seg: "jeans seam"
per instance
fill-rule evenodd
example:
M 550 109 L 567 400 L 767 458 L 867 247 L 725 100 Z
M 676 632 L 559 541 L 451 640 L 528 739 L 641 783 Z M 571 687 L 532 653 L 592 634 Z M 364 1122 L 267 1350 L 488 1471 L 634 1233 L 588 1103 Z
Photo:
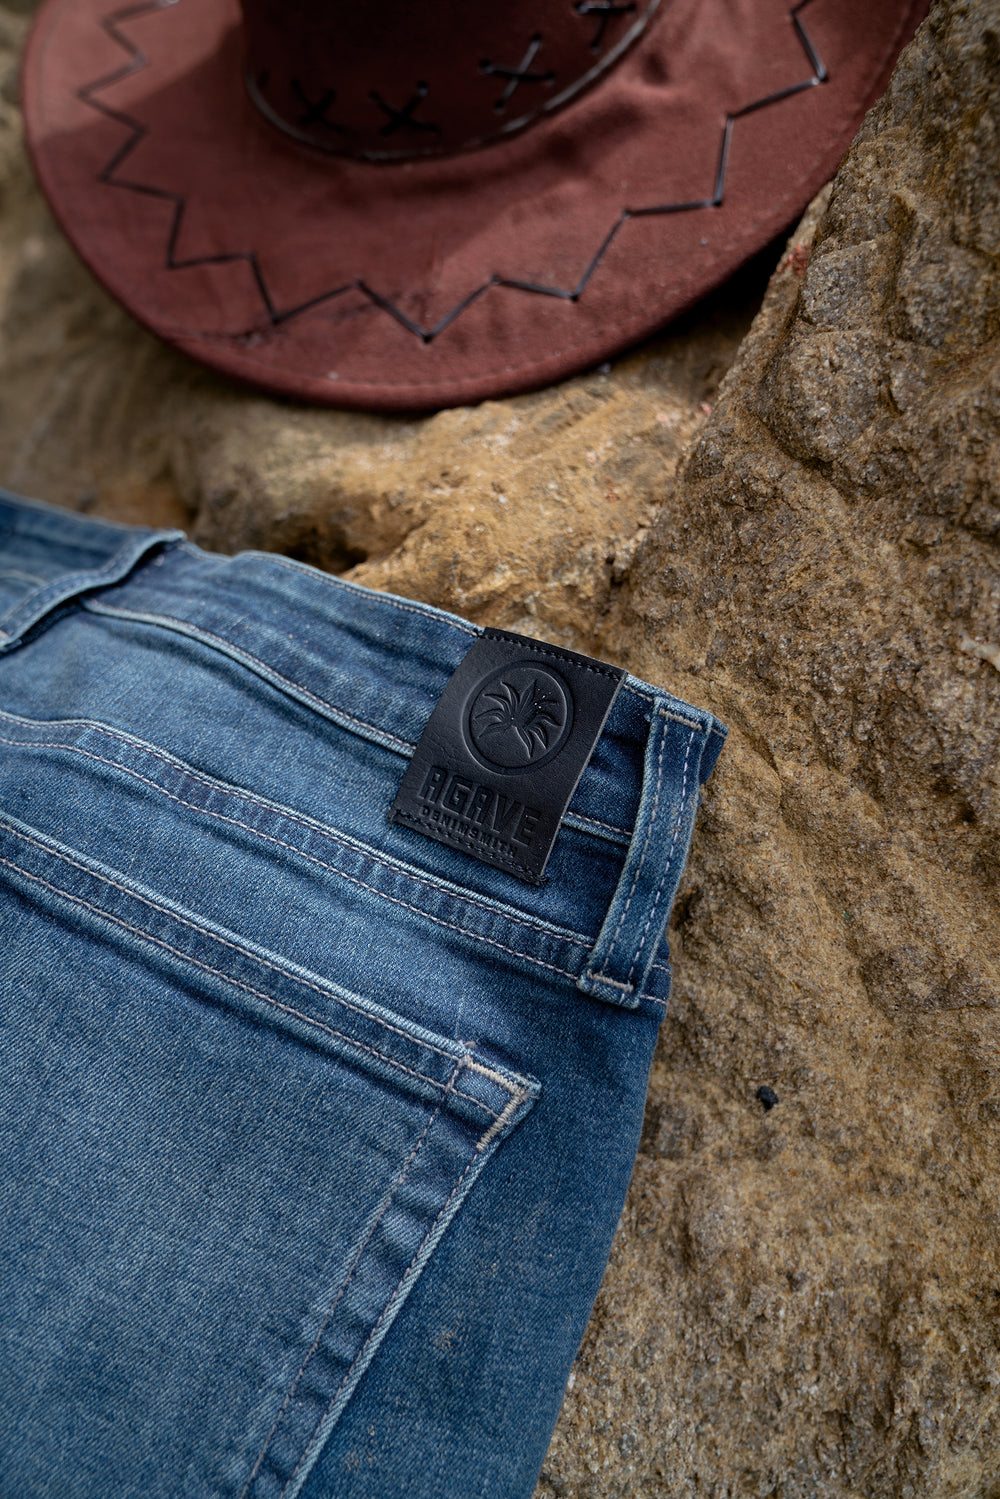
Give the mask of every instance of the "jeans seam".
M 199 625 L 189 626 L 206 638 L 225 646 L 247 660 L 255 662 L 271 675 L 315 703 L 340 715 L 359 728 L 367 730 L 380 739 L 387 739 L 402 751 L 414 752 L 416 746 L 415 742 L 403 739 L 312 693 L 306 688 L 279 673 L 271 666 L 253 654 Z M 81 600 L 82 606 L 93 612 L 126 618 L 135 616 L 138 612 L 118 609 L 102 600 Z M 571 813 L 575 817 L 627 839 L 631 830 L 617 826 L 585 813 Z M 165 614 L 143 614 L 143 618 L 150 622 L 162 621 L 184 626 L 187 622 Z M 383 596 L 396 607 L 423 617 L 423 612 Z M 196 547 L 182 544 L 178 549 L 201 555 Z M 273 556 L 270 560 L 291 568 L 292 564 Z M 675 715 L 671 715 L 690 727 L 694 726 Z M 324 581 L 335 583 L 339 580 L 324 577 Z
M 501 1112 L 497 1114 L 493 1123 L 476 1143 L 476 1154 L 480 1154 L 504 1129 L 509 1119 L 516 1111 L 531 1095 L 525 1090 L 521 1090 L 516 1094 L 512 1095 L 511 1099 Z
M 168 918 L 272 971 L 300 987 L 307 988 L 370 1021 L 375 1025 L 421 1047 L 454 1061 L 453 1053 L 410 1034 L 359 1006 L 352 1005 L 333 992 L 296 975 L 141 895 L 129 887 L 97 872 L 15 829 L 11 829 L 15 836 L 68 864 L 101 883 L 115 889 Z M 436 1087 L 443 1086 L 424 1074 L 409 1068 L 378 1050 L 348 1036 L 309 1015 L 279 1001 L 232 976 L 182 952 L 156 936 L 72 892 L 66 891 L 9 860 L 0 858 L 0 862 L 51 889 L 158 945 L 214 975 L 257 996 L 273 1007 L 314 1026 L 391 1064 Z M 497 1072 L 489 1074 L 510 1094 L 517 1090 Z M 484 1105 L 478 1105 L 495 1117 L 495 1112 Z
M 354 1005 L 321 986 L 293 975 L 279 965 L 256 955 L 240 945 L 213 933 L 203 926 L 169 910 L 156 902 L 140 894 L 131 887 L 96 872 L 65 854 L 49 848 L 44 844 L 14 830 L 15 835 L 78 869 L 101 882 L 137 901 L 202 935 L 262 965 L 300 985 L 311 989 L 323 996 L 331 998 L 343 1008 L 373 1019 L 383 1028 L 408 1040 L 416 1040 L 405 1031 L 369 1014 L 362 1006 Z M 418 1042 L 443 1056 L 451 1058 L 454 1054 L 428 1042 Z
M 687 771 L 694 739 L 693 733 L 689 738 L 682 771 L 682 785 L 671 843 L 664 861 L 662 873 L 652 905 L 635 951 L 635 955 L 627 977 L 630 984 L 641 955 L 669 873 L 671 861 L 677 842 L 686 801 L 687 781 Z
M 630 829 L 605 822 L 589 814 L 571 812 L 567 814 L 583 822 L 591 823 L 610 832 L 620 835 L 625 838 L 629 837 Z
M 398 1292 L 441 1220 L 449 1209 L 469 1173 L 477 1162 L 478 1153 L 470 1161 L 428 1230 L 386 1301 L 382 1311 L 330 1400 L 282 1490 L 279 1499 L 284 1499 L 303 1464 L 309 1456 L 317 1441 L 326 1416 L 330 1410 L 381 1326 Z M 244 1499 L 246 1489 L 240 1498 Z
M 610 978 L 605 971 L 628 913 L 650 845 L 652 833 L 657 819 L 662 782 L 662 768 L 666 739 L 664 735 L 660 743 L 657 766 L 657 780 L 653 804 L 640 859 L 636 867 L 627 899 L 608 947 L 603 970 L 591 971 L 591 976 L 628 992 L 632 992 L 631 975 L 635 965 L 634 960 L 629 973 L 629 982 L 623 984 Z
M 133 620 L 175 629 L 185 634 L 208 641 L 225 648 L 227 654 L 258 667 L 265 680 L 282 684 L 294 696 L 305 700 L 345 721 L 344 728 L 368 731 L 360 736 L 385 745 L 409 757 L 415 748 L 415 744 L 376 726 L 319 696 L 304 686 L 285 676 L 268 663 L 245 649 L 205 628 L 166 614 L 145 613 L 117 608 L 102 601 L 81 599 L 81 606 L 92 613 Z
M 668 709 L 660 709 L 659 716 L 679 724 L 695 733 L 702 731 L 703 726 L 680 714 Z
M 445 1085 L 355 1038 L 350 1037 L 310 1015 L 282 1002 L 244 982 L 188 954 L 119 916 L 104 910 L 79 894 L 67 891 L 40 876 L 25 869 L 13 861 L 0 856 L 0 863 L 31 881 L 115 924 L 170 953 L 174 956 L 260 999 L 269 1006 L 340 1040 L 350 1047 L 363 1051 L 392 1067 L 428 1084 L 440 1092 Z M 496 1120 L 502 1116 L 477 1100 L 469 1099 Z M 516 1097 L 509 1084 L 504 1086 Z M 425 1044 L 411 1037 L 416 1045 Z M 456 1066 L 461 1067 L 464 1063 L 460 1058 Z M 301 982 L 288 975 L 295 982 Z
M 302 1361 L 287 1391 L 238 1499 L 245 1499 L 266 1455 L 267 1451 L 308 1365 L 321 1343 L 323 1336 L 337 1307 L 349 1288 L 358 1267 L 379 1226 L 389 1209 L 439 1116 L 459 1070 L 459 1063 L 449 1079 L 444 1092 L 402 1167 L 384 1204 L 357 1250 L 348 1272 L 327 1310 L 311 1346 Z M 297 1462 L 283 1489 L 283 1493 L 292 1481 L 309 1449 L 308 1445 Z M 409 1266 L 388 1296 L 387 1305 L 409 1271 Z M 363 1346 L 367 1346 L 371 1333 Z
M 202 785 L 210 791 L 239 796 L 266 812 L 274 814 L 310 833 L 317 833 L 348 850 L 358 852 L 391 871 L 398 871 L 406 878 L 448 898 L 459 899 L 490 915 L 495 915 L 544 936 L 552 936 L 583 948 L 589 945 L 588 938 L 567 928 L 533 921 L 526 917 L 507 913 L 470 892 L 453 895 L 444 886 L 419 872 L 405 867 L 358 840 L 354 840 L 329 825 L 304 818 L 293 809 L 261 798 L 248 788 L 222 782 L 203 773 L 145 741 L 138 740 L 95 720 L 57 720 L 50 723 L 20 719 L 0 709 L 0 718 L 27 723 L 34 727 L 52 727 L 54 723 L 79 723 L 93 732 L 116 740 L 128 748 L 138 744 L 141 751 Z M 23 748 L 46 747 L 79 753 L 134 777 L 192 810 L 215 816 L 222 816 L 178 798 L 131 766 L 110 760 L 77 744 L 33 739 L 11 739 L 0 735 L 0 743 Z M 252 832 L 257 831 L 234 819 L 227 819 Z
M 69 594 L 62 595 L 69 598 L 83 590 L 101 586 L 105 579 L 121 563 L 123 556 L 129 555 L 129 546 L 123 543 L 101 568 L 87 572 L 68 572 L 44 585 L 39 589 L 21 598 L 0 616 L 0 628 L 12 619 L 22 610 L 29 606 L 33 609 L 39 606 L 46 607 L 47 596 L 51 595 L 58 598 L 67 585 L 71 585 Z M 0 633 L 10 638 L 8 631 L 0 629 Z
M 630 982 L 620 981 L 610 978 L 604 971 L 598 971 L 588 968 L 585 975 L 590 979 L 595 979 L 612 987 L 627 993 L 631 994 L 634 987 Z
M 73 752 L 108 766 L 143 782 L 160 794 L 188 809 L 240 828 L 254 836 L 271 842 L 324 869 L 340 878 L 438 925 L 567 977 L 574 977 L 573 972 L 434 915 L 398 897 L 381 891 L 360 879 L 274 835 L 253 828 L 237 819 L 208 808 L 201 808 L 177 796 L 135 770 L 108 759 L 80 746 L 48 741 L 29 741 L 32 746 Z M 424 883 L 431 889 L 438 888 L 380 858 L 373 852 L 366 849 L 361 853 L 392 872 L 399 872 L 402 877 Z M 585 942 L 526 924 L 526 928 L 585 949 Z M 501 920 L 515 920 L 478 903 L 473 902 L 489 914 L 496 914 Z M 26 741 L 12 740 L 0 735 L 0 743 L 23 747 Z M 348 848 L 352 847 L 331 832 L 324 835 Z

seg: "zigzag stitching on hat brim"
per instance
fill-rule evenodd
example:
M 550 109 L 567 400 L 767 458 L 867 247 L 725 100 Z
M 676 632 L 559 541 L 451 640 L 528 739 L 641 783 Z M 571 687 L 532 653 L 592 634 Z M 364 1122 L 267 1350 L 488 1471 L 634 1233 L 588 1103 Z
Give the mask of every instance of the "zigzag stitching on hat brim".
M 98 24 L 128 56 L 124 65 L 75 91 L 78 100 L 128 130 L 130 134 L 97 175 L 98 182 L 175 205 L 167 237 L 165 267 L 171 271 L 238 263 L 249 265 L 270 325 L 276 328 L 352 290 L 359 293 L 426 344 L 430 344 L 488 291 L 503 288 L 575 303 L 580 300 L 614 240 L 631 219 L 668 215 L 722 207 L 724 199 L 732 135 L 737 121 L 828 81 L 829 75 L 800 16 L 813 0 L 799 0 L 787 13 L 813 73 L 808 78 L 759 99 L 725 116 L 712 193 L 706 198 L 624 209 L 606 233 L 574 287 L 564 288 L 494 274 L 454 305 L 433 327 L 424 328 L 362 278 L 356 278 L 288 309 L 276 307 L 255 251 L 237 251 L 180 259 L 176 253 L 188 205 L 188 196 L 116 175 L 126 160 L 149 133 L 147 126 L 93 96 L 150 65 L 147 55 L 118 27 L 140 16 L 173 7 L 179 0 L 145 0 L 102 17 Z M 251 327 L 238 339 L 259 331 Z

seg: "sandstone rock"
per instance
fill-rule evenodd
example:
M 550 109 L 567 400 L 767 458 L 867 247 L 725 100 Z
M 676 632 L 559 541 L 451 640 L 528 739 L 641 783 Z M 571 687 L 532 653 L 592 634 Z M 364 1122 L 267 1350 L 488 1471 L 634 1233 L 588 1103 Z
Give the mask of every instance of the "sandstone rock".
M 754 276 L 695 319 L 610 369 L 533 396 L 411 420 L 307 411 L 230 388 L 161 348 L 105 299 L 57 236 L 27 178 L 0 62 L 0 482 L 105 515 L 186 525 L 209 547 L 276 547 L 368 583 L 601 654 L 714 709 L 733 726 L 729 746 L 708 788 L 688 874 L 673 916 L 675 996 L 657 1055 L 640 1157 L 613 1258 L 540 1483 L 538 1499 L 997 1499 L 1000 1494 L 1000 767 L 1000 365 L 1000 0 L 946 0 L 909 50 L 833 185 L 796 233 L 716 402 L 715 392 L 754 310 Z M 0 50 L 16 47 L 21 18 L 0 10 Z
M 621 1233 L 540 1488 L 545 1496 L 779 1496 L 786 1498 L 1000 1495 L 1000 1264 L 998 1260 L 1000 1105 L 1000 521 L 997 492 L 1000 421 L 999 5 L 939 5 L 843 165 L 808 257 L 801 231 L 607 619 L 596 649 L 714 708 L 734 729 L 724 761 L 708 789 L 688 878 L 673 915 L 677 983 L 651 1089 L 644 1141 Z M 780 1099 L 766 1112 L 755 1095 L 763 1083 Z

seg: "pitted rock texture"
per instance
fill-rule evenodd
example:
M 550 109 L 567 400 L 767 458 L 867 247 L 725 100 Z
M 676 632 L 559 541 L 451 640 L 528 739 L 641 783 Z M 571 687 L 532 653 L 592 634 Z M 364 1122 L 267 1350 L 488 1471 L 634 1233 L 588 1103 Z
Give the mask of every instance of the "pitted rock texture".
M 733 731 L 706 794 L 687 875 L 671 921 L 676 988 L 657 1054 L 640 1155 L 615 1250 L 535 1499 L 1000 1499 L 1000 498 L 997 479 L 1000 438 L 1000 0 L 944 0 L 909 50 L 833 185 L 796 233 L 716 401 L 716 388 L 749 321 L 753 285 L 611 369 L 540 394 L 412 421 L 302 410 L 230 388 L 157 346 L 97 290 L 52 229 L 18 153 L 11 82 L 0 83 L 0 482 L 118 519 L 186 524 L 209 547 L 275 547 L 366 582 L 601 655 L 717 711 Z M 19 18 L 0 11 L 0 46 L 16 47 Z
M 689 873 L 672 917 L 677 983 L 655 1070 L 641 1152 L 621 1233 L 540 1487 L 547 1499 L 615 1496 L 992 1499 L 1000 1494 L 1000 1081 L 1000 273 L 1000 5 L 941 4 L 903 60 L 839 173 L 809 255 L 799 235 L 593 647 L 715 709 L 733 728 L 728 750 L 706 794 Z M 756 1094 L 763 1084 L 780 1100 L 766 1111 Z

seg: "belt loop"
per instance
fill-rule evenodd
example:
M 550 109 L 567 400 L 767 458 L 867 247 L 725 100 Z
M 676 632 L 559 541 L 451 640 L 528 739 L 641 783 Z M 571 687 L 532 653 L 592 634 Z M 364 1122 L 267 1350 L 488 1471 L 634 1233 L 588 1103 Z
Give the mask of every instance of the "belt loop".
M 714 753 L 704 754 L 715 722 L 710 716 L 691 709 L 692 719 L 684 718 L 659 698 L 654 701 L 646 749 L 643 786 L 638 814 L 622 874 L 602 928 L 577 987 L 585 993 L 628 1009 L 637 1007 L 667 919 L 688 852 L 698 803 L 703 759 L 714 762 Z

